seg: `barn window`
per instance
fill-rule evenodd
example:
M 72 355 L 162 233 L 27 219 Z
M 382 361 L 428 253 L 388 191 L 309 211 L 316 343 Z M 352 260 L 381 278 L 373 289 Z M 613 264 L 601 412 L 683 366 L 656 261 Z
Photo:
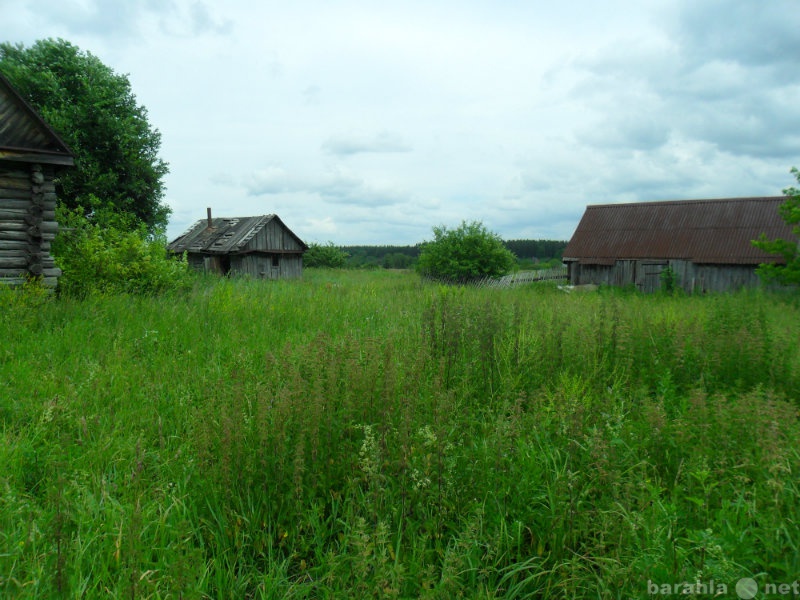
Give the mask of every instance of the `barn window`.
M 272 256 L 272 267 L 276 268 L 280 266 L 280 260 L 279 255 L 275 254 L 273 255 Z

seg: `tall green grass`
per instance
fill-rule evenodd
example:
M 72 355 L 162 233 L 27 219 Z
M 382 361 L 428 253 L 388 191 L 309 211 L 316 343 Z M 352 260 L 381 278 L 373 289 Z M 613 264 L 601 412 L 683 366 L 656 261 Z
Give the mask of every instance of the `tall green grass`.
M 798 409 L 800 374 L 798 307 L 791 299 L 755 293 L 679 298 L 612 293 L 566 295 L 549 286 L 496 290 L 427 286 L 407 273 L 309 272 L 303 281 L 201 280 L 192 292 L 157 298 L 115 296 L 70 300 L 29 293 L 0 293 L 0 596 L 14 598 L 316 598 L 335 597 L 510 598 L 620 598 L 648 596 L 648 583 L 713 581 L 733 587 L 741 576 L 766 582 L 792 582 L 800 571 Z

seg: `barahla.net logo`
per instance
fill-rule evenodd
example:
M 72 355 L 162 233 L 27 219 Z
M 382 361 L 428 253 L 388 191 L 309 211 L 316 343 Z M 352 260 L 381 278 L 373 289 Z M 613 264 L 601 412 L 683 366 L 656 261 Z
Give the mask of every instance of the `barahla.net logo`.
M 659 583 L 648 580 L 647 585 L 647 593 L 651 596 L 665 596 L 690 595 L 720 597 L 728 597 L 729 589 L 728 584 L 711 579 L 707 581 L 696 580 L 695 582 L 665 583 Z M 759 583 L 751 577 L 745 577 L 738 580 L 733 588 L 737 597 L 743 600 L 751 600 L 757 597 L 778 596 L 800 598 L 800 579 L 789 583 Z

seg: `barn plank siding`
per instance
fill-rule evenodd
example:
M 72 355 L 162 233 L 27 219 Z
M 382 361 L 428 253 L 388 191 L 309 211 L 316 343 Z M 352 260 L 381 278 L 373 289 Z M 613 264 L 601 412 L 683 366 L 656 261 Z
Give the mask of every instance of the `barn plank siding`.
M 669 266 L 675 273 L 677 286 L 689 293 L 725 292 L 758 286 L 761 282 L 755 271 L 754 266 L 742 265 L 696 264 L 690 261 L 674 260 L 662 261 L 644 261 L 620 260 L 611 265 L 599 265 L 571 263 L 569 267 L 569 281 L 571 285 L 585 285 L 589 284 L 614 286 L 619 287 L 632 286 L 645 293 L 652 293 L 661 289 L 661 272 Z
M 756 270 L 761 263 L 783 261 L 782 257 L 765 253 L 751 245 L 763 232 L 769 238 L 796 239 L 789 226 L 781 219 L 778 209 L 785 197 L 771 197 L 641 203 L 589 206 L 563 254 L 571 285 L 599 284 L 619 286 L 634 286 L 639 290 L 649 293 L 660 289 L 662 272 L 668 267 L 676 273 L 677 285 L 689 293 L 722 292 L 760 285 Z

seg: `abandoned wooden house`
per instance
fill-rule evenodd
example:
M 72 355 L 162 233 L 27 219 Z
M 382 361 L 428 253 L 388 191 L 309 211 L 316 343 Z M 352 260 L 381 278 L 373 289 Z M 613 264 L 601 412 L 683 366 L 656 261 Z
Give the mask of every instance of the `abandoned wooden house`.
M 731 291 L 760 284 L 755 271 L 760 263 L 784 263 L 782 256 L 769 255 L 751 244 L 763 234 L 769 239 L 795 240 L 790 227 L 781 218 L 778 209 L 786 197 L 762 197 L 706 200 L 670 201 L 588 206 L 563 254 L 563 260 L 567 265 L 570 285 L 599 284 L 618 286 L 633 286 L 644 292 L 653 292 L 661 287 L 663 270 L 670 268 L 675 277 L 674 283 L 689 293 Z
M 17 286 L 32 278 L 40 278 L 47 287 L 55 287 L 61 274 L 49 252 L 51 243 L 58 230 L 55 214 L 56 199 L 55 180 L 60 169 L 74 165 L 74 160 L 69 148 L 12 86 L 8 80 L 0 74 L 0 284 Z
M 239 218 L 212 218 L 210 208 L 207 219 L 199 220 L 186 232 L 168 245 L 169 251 L 179 254 L 186 253 L 190 266 L 198 270 L 226 275 L 237 274 L 258 278 L 278 279 L 283 278 L 296 278 L 302 276 L 302 255 L 309 247 L 274 214 Z

